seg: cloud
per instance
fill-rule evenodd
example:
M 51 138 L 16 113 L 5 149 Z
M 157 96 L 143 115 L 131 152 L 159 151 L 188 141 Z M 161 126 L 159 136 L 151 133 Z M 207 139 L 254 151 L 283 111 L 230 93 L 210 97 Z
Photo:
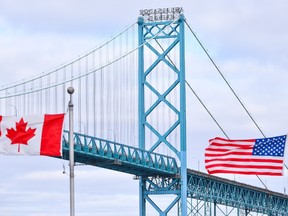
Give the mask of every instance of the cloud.
M 2 179 L 0 186 L 0 197 L 4 197 L 1 200 L 0 211 L 7 216 L 22 215 L 48 215 L 59 216 L 69 212 L 69 176 L 62 173 L 62 165 L 64 164 L 68 173 L 68 166 L 62 160 L 46 157 L 39 161 L 36 157 L 28 158 L 20 157 L 18 164 L 13 165 L 13 174 L 8 174 L 9 178 Z M 115 215 L 116 206 L 120 215 L 135 215 L 137 211 L 138 201 L 138 181 L 133 181 L 130 175 L 89 166 L 75 166 L 75 205 L 77 215 L 86 216 L 91 216 L 96 213 L 90 209 L 98 209 L 99 214 L 108 216 Z M 27 161 L 27 168 L 24 172 L 19 165 L 21 161 Z M 37 160 L 38 164 L 31 165 L 31 163 L 35 163 Z M 110 191 L 113 191 L 113 196 L 111 196 Z M 8 156 L 6 162 L 10 161 Z M 110 209 L 111 206 L 115 206 L 115 208 Z M 47 164 L 50 163 L 49 169 Z M 130 202 L 122 202 L 126 200 Z M 18 208 L 23 205 L 23 208 Z
M 1 85 L 43 73 L 92 49 L 125 27 L 137 21 L 140 9 L 177 6 L 183 6 L 185 16 L 210 54 L 256 120 L 267 135 L 279 135 L 286 132 L 288 121 L 286 96 L 288 92 L 286 87 L 287 73 L 287 31 L 285 27 L 287 18 L 287 2 L 282 0 L 275 2 L 265 0 L 260 2 L 248 1 L 233 1 L 219 0 L 208 3 L 204 1 L 156 1 L 152 0 L 131 2 L 131 0 L 119 1 L 106 0 L 100 3 L 92 0 L 52 1 L 42 2 L 34 0 L 24 1 L 0 1 L 0 55 Z M 64 162 L 68 174 L 68 162 L 50 158 L 30 158 L 0 157 L 1 166 L 0 200 L 1 198 L 0 212 L 8 216 L 45 215 L 60 216 L 69 212 L 69 176 L 62 174 Z M 207 57 L 186 27 L 186 78 L 231 138 L 251 138 L 262 136 L 229 90 Z M 76 208 L 77 215 L 88 216 L 97 214 L 102 215 L 138 215 L 138 182 L 132 180 L 133 176 L 89 166 L 75 167 L 76 199 L 77 203 Z M 187 88 L 187 119 L 188 167 L 205 172 L 203 156 L 209 139 L 222 133 L 191 92 Z M 286 180 L 264 177 L 270 188 L 282 192 Z M 236 176 L 236 180 L 263 187 L 255 177 Z M 55 209 L 51 207 L 51 201 L 55 202 Z M 223 176 L 233 180 L 234 176 Z

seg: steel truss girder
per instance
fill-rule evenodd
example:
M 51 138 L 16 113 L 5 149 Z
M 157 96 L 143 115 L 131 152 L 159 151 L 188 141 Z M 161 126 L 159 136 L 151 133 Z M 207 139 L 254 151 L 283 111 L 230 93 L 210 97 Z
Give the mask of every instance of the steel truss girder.
M 154 163 L 159 165 L 145 167 L 145 162 L 141 158 L 142 150 L 110 141 L 76 133 L 74 133 L 75 153 L 75 162 L 83 163 L 106 168 L 136 175 L 143 176 L 143 193 L 144 197 L 153 207 L 158 206 L 148 197 L 154 195 L 175 194 L 176 196 L 173 201 L 161 214 L 165 215 L 181 197 L 181 179 L 179 175 L 174 175 L 179 171 L 175 161 L 166 163 L 172 166 L 167 170 L 173 170 L 175 166 L 178 169 L 171 175 L 175 177 L 169 177 L 169 173 L 163 173 L 155 168 L 160 166 L 158 162 L 151 160 L 150 165 Z M 205 203 L 210 203 L 220 209 L 219 205 L 229 206 L 235 209 L 245 211 L 245 215 L 253 215 L 253 212 L 271 216 L 273 215 L 284 216 L 288 216 L 288 196 L 278 193 L 217 177 L 192 170 L 187 170 L 187 189 L 188 197 L 187 216 L 199 214 L 201 208 L 206 208 L 201 201 Z M 63 137 L 63 159 L 69 160 L 69 132 L 64 130 Z M 124 164 L 135 156 L 139 158 L 134 160 L 141 164 L 130 165 Z M 189 203 L 189 199 L 194 199 L 199 201 L 197 204 Z M 230 215 L 230 212 L 226 213 L 222 212 L 222 215 Z M 159 212 L 160 208 L 154 208 Z M 148 156 L 149 160 L 154 157 Z M 149 174 L 153 177 L 144 176 Z
M 262 214 L 260 214 L 256 212 L 252 212 L 234 207 L 226 206 L 211 202 L 197 199 L 193 198 L 188 198 L 187 201 L 187 206 L 188 210 L 187 212 L 187 216 L 196 216 L 194 215 L 201 216 L 236 216 L 234 215 L 241 216 L 265 216 Z
M 75 161 L 81 163 L 92 165 L 114 170 L 132 174 L 139 176 L 175 176 L 179 172 L 178 169 L 177 164 L 175 159 L 171 157 L 151 152 L 130 146 L 114 142 L 109 140 L 101 139 L 94 137 L 74 132 L 74 136 L 73 138 L 75 145 L 74 154 L 75 152 Z M 69 132 L 64 130 L 63 137 L 63 159 L 69 159 Z
M 288 197 L 285 195 L 244 184 L 231 181 L 199 172 L 192 170 L 188 170 L 187 174 L 188 192 L 188 197 L 206 201 L 211 202 L 217 204 L 229 206 L 241 209 L 243 209 L 247 212 L 255 212 L 270 215 L 288 215 Z

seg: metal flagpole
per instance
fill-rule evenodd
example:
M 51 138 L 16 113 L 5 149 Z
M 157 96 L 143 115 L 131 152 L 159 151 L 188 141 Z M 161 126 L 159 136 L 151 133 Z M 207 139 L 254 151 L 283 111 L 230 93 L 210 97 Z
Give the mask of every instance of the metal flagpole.
M 73 131 L 73 111 L 72 94 L 74 93 L 74 89 L 73 87 L 69 87 L 67 90 L 68 94 L 70 94 L 70 100 L 68 105 L 69 109 L 69 157 L 70 175 L 70 216 L 74 216 L 75 215 L 75 211 L 74 202 L 75 204 L 74 197 L 74 150 Z

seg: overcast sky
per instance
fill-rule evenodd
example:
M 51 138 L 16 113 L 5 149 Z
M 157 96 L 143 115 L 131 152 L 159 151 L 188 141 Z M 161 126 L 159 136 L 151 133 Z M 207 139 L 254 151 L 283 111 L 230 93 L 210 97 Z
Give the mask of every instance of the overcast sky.
M 136 21 L 141 9 L 178 6 L 183 7 L 185 16 L 187 20 L 208 51 L 264 132 L 266 136 L 274 136 L 286 134 L 288 130 L 288 103 L 285 99 L 288 95 L 287 80 L 288 56 L 287 1 L 282 0 L 272 1 L 264 0 L 260 1 L 242 0 L 231 1 L 227 0 L 202 1 L 198 0 L 147 0 L 143 1 L 119 0 L 98 1 L 94 0 L 68 0 L 32 1 L 0 0 L 0 68 L 1 78 L 0 85 L 29 77 L 49 70 L 80 55 L 102 43 Z M 68 162 L 48 157 L 26 157 L 0 156 L 0 215 L 11 216 L 56 216 L 69 215 L 69 189 Z M 186 39 L 187 80 L 215 116 L 230 138 L 261 138 L 261 134 L 253 124 L 195 41 Z M 138 182 L 133 180 L 133 176 L 90 166 L 75 166 L 76 216 L 86 216 L 99 215 L 104 216 L 121 215 L 130 216 L 138 214 Z M 216 126 L 192 93 L 187 90 L 187 128 L 189 133 L 188 140 L 188 167 L 205 172 L 203 158 L 204 150 L 210 138 L 223 135 Z M 283 192 L 288 183 L 287 170 L 284 177 L 262 177 L 269 189 Z M 263 187 L 256 177 L 234 176 L 225 177 L 257 186 Z

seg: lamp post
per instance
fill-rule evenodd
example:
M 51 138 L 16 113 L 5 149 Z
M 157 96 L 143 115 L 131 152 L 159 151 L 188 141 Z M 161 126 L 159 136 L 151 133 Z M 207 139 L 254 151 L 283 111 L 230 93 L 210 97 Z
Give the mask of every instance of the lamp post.
M 73 87 L 69 87 L 67 90 L 68 94 L 70 94 L 70 100 L 68 104 L 69 112 L 69 157 L 70 175 L 70 216 L 74 216 L 75 215 L 75 211 L 74 202 L 75 204 L 74 195 L 74 150 L 73 131 L 73 111 L 72 94 L 74 93 L 74 89 Z

